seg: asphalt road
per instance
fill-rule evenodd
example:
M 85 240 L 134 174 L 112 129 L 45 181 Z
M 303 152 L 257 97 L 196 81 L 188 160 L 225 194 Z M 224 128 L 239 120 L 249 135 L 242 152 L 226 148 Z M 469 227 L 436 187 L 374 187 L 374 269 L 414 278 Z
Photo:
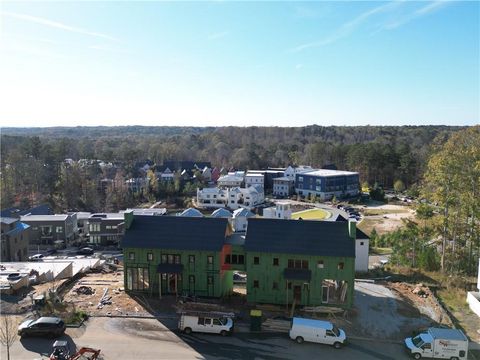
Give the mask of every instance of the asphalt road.
M 71 348 L 86 346 L 100 349 L 104 360 L 136 359 L 255 359 L 259 360 L 288 359 L 316 359 L 320 358 L 340 360 L 355 359 L 361 360 L 374 359 L 380 360 L 395 359 L 409 359 L 401 344 L 360 340 L 350 340 L 348 345 L 340 350 L 324 345 L 308 343 L 298 344 L 289 339 L 286 334 L 265 334 L 237 333 L 230 337 L 202 334 L 185 335 L 170 331 L 165 325 L 156 320 L 108 318 L 93 318 L 88 321 L 87 325 L 77 329 L 69 329 L 62 339 L 68 341 Z M 11 360 L 28 360 L 46 358 L 50 352 L 54 339 L 26 338 L 16 342 L 11 349 Z M 2 345 L 1 359 L 6 359 L 5 349 Z M 171 327 L 174 323 L 166 321 L 166 325 Z

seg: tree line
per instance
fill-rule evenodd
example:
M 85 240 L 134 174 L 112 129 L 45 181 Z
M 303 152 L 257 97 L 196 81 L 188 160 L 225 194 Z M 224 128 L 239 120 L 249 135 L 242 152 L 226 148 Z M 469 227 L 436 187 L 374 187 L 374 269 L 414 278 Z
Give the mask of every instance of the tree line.
M 443 144 L 450 135 L 463 128 L 440 126 L 408 126 L 396 127 L 384 126 L 340 127 L 334 126 L 324 127 L 315 125 L 295 128 L 269 127 L 229 127 L 207 128 L 183 127 L 88 127 L 66 128 L 2 128 L 0 158 L 2 207 L 17 205 L 22 202 L 34 204 L 47 199 L 59 210 L 83 210 L 115 208 L 117 204 L 134 204 L 138 200 L 129 195 L 124 195 L 125 190 L 121 184 L 126 178 L 138 176 L 138 164 L 148 159 L 159 165 L 166 160 L 185 160 L 210 161 L 215 166 L 242 169 L 256 169 L 303 164 L 319 167 L 334 163 L 338 169 L 358 171 L 363 182 L 391 187 L 400 179 L 407 188 L 419 182 L 423 175 L 428 157 L 432 150 L 431 144 Z M 81 167 L 74 165 L 66 167 L 64 163 L 65 158 L 78 159 L 98 159 L 115 164 L 117 171 L 111 175 L 96 164 Z M 107 197 L 99 184 L 103 178 L 114 179 L 117 185 Z M 174 187 L 165 189 L 164 193 L 175 191 Z

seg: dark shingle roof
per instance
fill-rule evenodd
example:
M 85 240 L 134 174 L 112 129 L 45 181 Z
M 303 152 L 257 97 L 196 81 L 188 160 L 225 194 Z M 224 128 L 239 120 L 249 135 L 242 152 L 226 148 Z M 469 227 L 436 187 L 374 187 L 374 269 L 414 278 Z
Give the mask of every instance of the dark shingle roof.
M 53 215 L 53 211 L 49 205 L 47 204 L 41 204 L 41 205 L 31 208 L 24 210 L 19 209 L 14 207 L 6 209 L 3 209 L 0 214 L 1 217 L 17 217 L 29 214 L 34 215 Z
M 127 230 L 122 243 L 122 248 L 151 248 L 185 250 L 196 250 L 217 251 L 221 249 L 224 243 L 228 220 L 225 218 L 207 218 L 167 216 L 149 216 L 135 215 L 133 222 L 129 230 Z
M 334 256 L 355 257 L 355 242 L 349 236 L 347 223 L 341 222 L 307 221 L 257 218 L 250 218 L 246 235 L 245 248 L 246 251 L 252 251 L 274 253 L 295 254 L 327 256 Z
M 356 239 L 369 239 L 371 238 L 367 235 L 357 227 L 356 228 Z

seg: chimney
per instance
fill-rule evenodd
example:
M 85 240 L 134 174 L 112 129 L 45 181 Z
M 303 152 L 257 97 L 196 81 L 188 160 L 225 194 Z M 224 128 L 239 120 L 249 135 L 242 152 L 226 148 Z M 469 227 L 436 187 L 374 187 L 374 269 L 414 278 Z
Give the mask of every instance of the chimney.
M 349 235 L 351 238 L 355 240 L 356 238 L 356 221 L 349 220 L 348 223 L 348 227 Z

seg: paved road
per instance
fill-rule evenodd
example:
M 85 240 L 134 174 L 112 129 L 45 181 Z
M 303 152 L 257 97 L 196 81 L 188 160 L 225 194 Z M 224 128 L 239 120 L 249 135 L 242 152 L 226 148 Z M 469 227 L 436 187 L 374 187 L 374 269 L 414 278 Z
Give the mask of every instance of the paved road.
M 161 323 L 155 320 L 95 318 L 87 321 L 87 326 L 77 329 L 68 329 L 63 339 L 70 343 L 71 348 L 85 346 L 100 348 L 105 360 L 136 359 L 213 359 L 263 359 L 267 360 L 280 359 L 314 359 L 319 358 L 341 360 L 353 359 L 366 360 L 410 359 L 405 353 L 402 344 L 378 343 L 369 341 L 351 340 L 347 347 L 337 350 L 328 346 L 308 343 L 297 344 L 289 339 L 287 335 L 277 334 L 260 334 L 238 333 L 231 337 L 223 337 L 215 335 L 194 334 L 189 336 L 171 331 Z M 16 342 L 11 350 L 11 359 L 16 360 L 30 360 L 44 358 L 51 350 L 52 339 L 28 338 Z M 2 346 L 1 358 L 6 359 L 5 350 Z M 172 322 L 166 325 L 173 326 Z

